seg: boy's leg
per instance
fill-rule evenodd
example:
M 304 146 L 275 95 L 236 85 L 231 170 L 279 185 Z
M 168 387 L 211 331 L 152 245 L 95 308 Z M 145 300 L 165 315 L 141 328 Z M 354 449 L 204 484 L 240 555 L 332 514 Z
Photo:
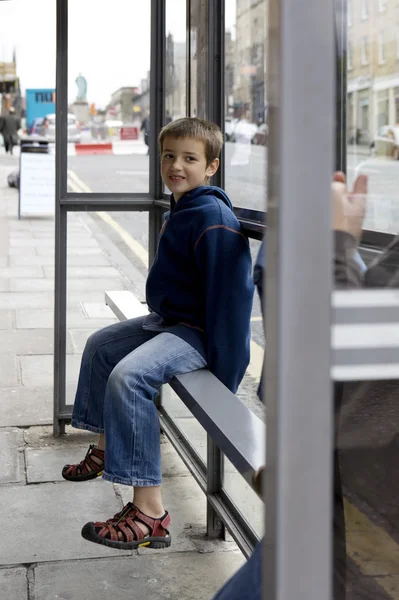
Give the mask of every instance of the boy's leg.
M 147 535 L 146 544 L 154 546 L 153 540 L 169 534 L 161 524 L 168 516 L 164 510 L 160 493 L 161 477 L 160 432 L 158 413 L 154 401 L 162 384 L 168 383 L 176 375 L 200 369 L 206 367 L 206 361 L 199 352 L 182 339 L 170 333 L 161 333 L 135 350 L 118 363 L 109 377 L 104 402 L 104 418 L 106 443 L 104 479 L 112 482 L 134 487 L 134 504 L 124 508 L 128 511 L 114 521 L 113 525 L 101 523 L 88 523 L 83 529 L 82 533 L 86 539 L 115 547 L 138 548 L 140 535 Z M 153 524 L 148 519 L 155 521 L 155 534 Z M 141 516 L 137 517 L 137 509 Z
M 97 331 L 88 338 L 82 358 L 72 418 L 72 425 L 77 428 L 88 430 L 102 435 L 104 431 L 104 419 L 103 412 L 105 392 L 109 376 L 116 364 L 136 348 L 156 336 L 155 332 L 146 331 L 142 327 L 144 317 L 138 318 L 115 324 Z M 91 447 L 87 456 L 79 465 L 66 465 L 63 470 L 63 476 L 67 479 L 75 481 L 88 479 L 101 473 L 103 465 L 103 442 L 94 449 Z

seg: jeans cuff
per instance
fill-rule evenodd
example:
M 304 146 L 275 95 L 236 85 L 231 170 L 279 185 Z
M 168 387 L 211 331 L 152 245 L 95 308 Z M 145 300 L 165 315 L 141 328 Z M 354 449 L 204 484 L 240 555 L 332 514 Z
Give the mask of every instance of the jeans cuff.
M 103 479 L 110 482 L 133 487 L 153 487 L 162 485 L 162 480 L 148 480 L 128 478 L 112 475 L 108 473 L 108 472 L 104 470 L 102 476 Z
M 100 428 L 95 426 L 93 426 L 82 421 L 80 421 L 74 418 L 72 418 L 71 425 L 75 428 L 89 431 L 94 433 L 103 434 L 104 432 L 104 428 Z

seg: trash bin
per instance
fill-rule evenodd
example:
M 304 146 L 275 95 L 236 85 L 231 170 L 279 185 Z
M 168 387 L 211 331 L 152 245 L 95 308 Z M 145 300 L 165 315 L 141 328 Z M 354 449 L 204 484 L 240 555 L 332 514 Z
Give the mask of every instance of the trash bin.
M 55 208 L 55 167 L 54 156 L 49 153 L 49 143 L 47 139 L 38 137 L 21 138 L 20 147 L 19 182 L 19 200 L 18 217 L 34 215 L 36 216 L 53 215 Z

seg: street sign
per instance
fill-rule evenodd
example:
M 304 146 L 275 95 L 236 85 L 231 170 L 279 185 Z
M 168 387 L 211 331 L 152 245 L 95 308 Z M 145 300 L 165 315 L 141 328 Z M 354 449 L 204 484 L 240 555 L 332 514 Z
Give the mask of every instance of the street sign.
M 55 156 L 48 154 L 47 146 L 36 145 L 31 144 L 26 146 L 22 143 L 20 158 L 20 174 L 19 207 L 18 216 L 49 216 L 54 215 L 55 209 Z

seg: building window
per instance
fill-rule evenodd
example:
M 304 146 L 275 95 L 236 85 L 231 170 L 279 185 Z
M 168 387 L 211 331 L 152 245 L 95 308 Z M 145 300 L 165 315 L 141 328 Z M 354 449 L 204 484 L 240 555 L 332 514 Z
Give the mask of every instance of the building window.
M 379 12 L 384 12 L 386 10 L 387 6 L 387 0 L 378 0 L 378 8 Z
M 347 51 L 347 69 L 352 71 L 353 67 L 352 46 L 351 42 L 348 42 Z
M 347 17 L 348 27 L 351 27 L 352 25 L 352 0 L 348 0 L 347 5 Z
M 378 61 L 380 65 L 384 64 L 385 62 L 384 42 L 384 34 L 381 30 L 378 35 Z
M 363 36 L 361 40 L 361 64 L 363 65 L 367 65 L 368 63 L 368 41 L 367 36 Z
M 361 18 L 364 20 L 368 19 L 369 14 L 368 11 L 368 0 L 362 0 L 361 13 Z

